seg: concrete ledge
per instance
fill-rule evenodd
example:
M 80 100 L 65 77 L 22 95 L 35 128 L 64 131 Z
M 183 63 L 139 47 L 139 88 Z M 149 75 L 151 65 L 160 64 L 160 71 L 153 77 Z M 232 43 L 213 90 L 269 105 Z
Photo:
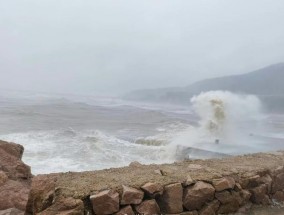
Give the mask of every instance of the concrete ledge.
M 144 165 L 134 162 L 127 167 L 97 171 L 76 173 L 72 172 L 44 175 L 39 175 L 33 178 L 26 214 L 95 214 L 132 214 L 136 213 L 153 214 L 165 213 L 170 214 L 196 214 L 203 215 L 236 213 L 248 210 L 252 204 L 265 205 L 280 203 L 284 201 L 284 152 L 277 152 L 273 153 L 263 153 L 219 159 L 187 161 L 160 165 Z

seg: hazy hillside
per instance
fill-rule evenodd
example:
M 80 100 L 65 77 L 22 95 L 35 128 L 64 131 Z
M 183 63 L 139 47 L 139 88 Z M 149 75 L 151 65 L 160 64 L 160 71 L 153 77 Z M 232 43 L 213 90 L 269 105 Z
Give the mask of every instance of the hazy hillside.
M 182 103 L 184 104 L 189 103 L 190 98 L 194 95 L 201 93 L 199 92 L 214 90 L 226 90 L 237 93 L 253 94 L 258 95 L 264 102 L 269 103 L 269 107 L 274 108 L 273 106 L 284 106 L 284 63 L 280 63 L 278 64 L 272 65 L 259 70 L 244 74 L 208 79 L 194 83 L 194 84 L 184 87 L 177 88 L 155 89 L 139 90 L 128 93 L 125 97 L 126 99 L 135 100 L 139 100 L 157 102 Z

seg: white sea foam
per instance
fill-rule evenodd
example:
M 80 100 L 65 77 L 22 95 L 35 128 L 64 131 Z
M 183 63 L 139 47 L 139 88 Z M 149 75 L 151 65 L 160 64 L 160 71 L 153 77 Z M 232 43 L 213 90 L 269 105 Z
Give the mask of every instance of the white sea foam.
M 135 143 L 120 139 L 97 130 L 94 131 L 88 130 L 77 132 L 72 129 L 66 129 L 68 130 L 32 132 L 22 133 L 16 133 L 5 135 L 1 135 L 0 139 L 13 142 L 20 143 L 25 147 L 25 151 L 23 161 L 32 166 L 32 170 L 34 174 L 66 171 L 76 171 L 95 170 L 128 165 L 131 161 L 137 161 L 145 164 L 156 163 L 171 162 L 174 160 L 165 159 L 166 150 L 164 145 L 153 146 L 145 144 L 135 144 Z
M 189 126 L 186 130 L 181 132 L 178 137 L 173 140 L 171 145 L 181 145 L 187 147 L 194 147 L 206 150 L 210 150 L 218 152 L 222 152 L 234 154 L 241 153 L 247 151 L 254 150 L 256 142 L 253 141 L 251 137 L 260 128 L 260 121 L 263 116 L 261 109 L 261 102 L 255 95 L 240 95 L 225 91 L 209 91 L 211 92 L 206 92 L 192 98 L 191 101 L 193 109 L 199 117 L 198 126 Z M 247 147 L 238 147 L 243 145 Z M 251 142 L 249 146 L 248 140 Z

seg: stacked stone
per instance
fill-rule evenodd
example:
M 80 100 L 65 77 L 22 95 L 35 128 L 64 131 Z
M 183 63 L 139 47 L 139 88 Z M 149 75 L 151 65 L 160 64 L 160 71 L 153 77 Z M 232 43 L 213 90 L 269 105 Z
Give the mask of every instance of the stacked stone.
M 271 204 L 275 201 L 284 202 L 284 170 L 282 166 L 275 171 L 271 175 L 267 172 L 263 172 L 256 175 L 245 175 L 241 177 L 237 176 L 226 176 L 208 181 L 194 181 L 189 176 L 186 182 L 169 184 L 164 187 L 156 183 L 151 182 L 147 183 L 138 189 L 122 185 L 122 193 L 120 193 L 110 190 L 106 190 L 90 196 L 90 200 L 95 214 L 115 214 L 119 215 L 126 214 L 173 214 L 196 215 L 205 215 L 226 214 L 239 212 L 243 212 L 248 209 L 253 203 L 258 204 L 267 205 Z

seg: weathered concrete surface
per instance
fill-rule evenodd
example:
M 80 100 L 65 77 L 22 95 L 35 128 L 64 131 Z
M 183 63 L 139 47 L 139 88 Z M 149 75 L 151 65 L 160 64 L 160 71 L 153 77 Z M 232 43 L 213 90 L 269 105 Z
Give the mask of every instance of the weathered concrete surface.
M 121 199 L 123 191 L 123 185 L 141 190 L 142 187 L 149 182 L 159 184 L 166 190 L 167 186 L 174 184 L 182 184 L 184 190 L 200 181 L 210 184 L 214 187 L 213 181 L 220 191 L 218 195 L 216 195 L 219 191 L 215 191 L 214 199 L 217 196 L 224 202 L 220 205 L 210 202 L 210 198 L 206 200 L 206 205 L 201 204 L 202 207 L 199 212 L 215 210 L 218 205 L 218 212 L 234 212 L 239 208 L 243 207 L 251 201 L 256 204 L 266 203 L 266 197 L 273 198 L 273 196 L 281 196 L 284 187 L 281 179 L 284 172 L 284 152 L 279 152 L 275 153 L 263 153 L 219 159 L 187 161 L 172 164 L 154 165 L 132 165 L 128 167 L 97 171 L 76 173 L 72 172 L 37 176 L 33 179 L 32 188 L 29 198 L 29 203 L 26 212 L 28 214 L 42 213 L 47 215 L 49 208 L 52 208 L 62 198 L 70 198 L 80 200 L 85 204 L 83 209 L 79 208 L 75 214 L 93 213 L 89 196 L 105 190 L 112 190 L 119 193 Z M 236 184 L 232 189 L 234 183 L 223 183 L 225 178 L 232 177 Z M 190 177 L 192 183 L 186 183 Z M 216 185 L 216 180 L 223 184 Z M 157 174 L 157 170 L 160 170 L 161 174 Z M 226 195 L 230 200 L 225 200 Z M 121 204 L 120 208 L 125 207 Z M 144 195 L 148 198 L 150 196 Z
M 0 214 L 14 214 L 18 213 L 18 210 L 25 211 L 31 184 L 31 176 L 32 178 L 30 167 L 25 164 L 21 161 L 24 150 L 23 146 L 13 143 L 9 143 L 4 141 L 0 141 Z

